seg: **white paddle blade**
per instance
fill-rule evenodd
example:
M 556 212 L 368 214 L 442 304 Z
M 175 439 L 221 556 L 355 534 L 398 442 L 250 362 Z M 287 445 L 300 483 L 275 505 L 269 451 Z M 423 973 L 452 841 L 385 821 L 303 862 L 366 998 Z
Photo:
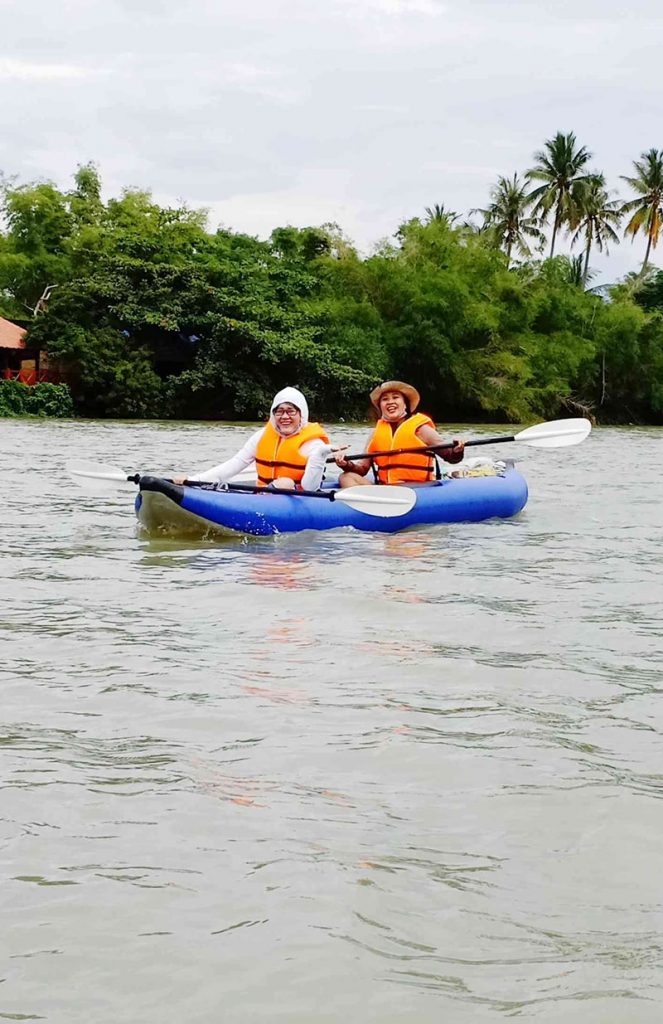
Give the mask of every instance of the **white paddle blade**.
M 127 473 L 118 468 L 103 464 L 76 462 L 69 462 L 65 467 L 72 480 L 81 486 L 91 490 L 100 491 L 116 490 L 119 483 L 129 486 L 135 486 L 127 481 Z
M 410 511 L 416 502 L 416 494 L 413 489 L 401 486 L 389 485 L 360 485 L 336 491 L 334 500 L 344 502 L 356 510 L 367 514 L 386 518 L 401 516 Z
M 538 424 L 528 428 L 515 435 L 514 440 L 523 442 L 533 447 L 544 448 L 554 448 L 571 446 L 581 443 L 589 434 L 592 428 L 591 422 L 585 418 L 570 418 Z

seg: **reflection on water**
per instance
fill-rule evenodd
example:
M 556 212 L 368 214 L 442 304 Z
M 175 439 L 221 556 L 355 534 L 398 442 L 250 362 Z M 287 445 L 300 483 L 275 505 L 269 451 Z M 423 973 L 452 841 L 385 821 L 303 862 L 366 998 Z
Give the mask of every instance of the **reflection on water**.
M 287 590 L 308 589 L 315 586 L 315 575 L 311 567 L 302 554 L 279 552 L 262 552 L 255 560 L 251 566 L 249 582 L 259 587 L 270 587 Z
M 643 1024 L 661 1020 L 663 939 L 660 891 L 663 724 L 660 708 L 663 604 L 659 505 L 644 493 L 637 466 L 656 465 L 661 431 L 599 431 L 571 454 L 523 452 L 532 497 L 524 514 L 508 522 L 447 526 L 376 536 L 345 531 L 247 540 L 146 539 L 137 534 L 130 496 L 75 492 L 59 472 L 70 458 L 167 470 L 221 461 L 251 429 L 210 425 L 4 422 L 0 456 L 7 501 L 0 562 L 3 794 L 0 837 L 6 880 L 0 1018 L 107 1024 L 138 1018 L 167 1024 L 280 1020 L 291 1024 L 480 1022 L 508 1017 L 566 1024 Z M 615 488 L 598 467 L 626 436 L 632 457 Z M 34 473 L 14 470 L 16 450 L 34 451 Z M 364 430 L 334 432 L 360 444 Z

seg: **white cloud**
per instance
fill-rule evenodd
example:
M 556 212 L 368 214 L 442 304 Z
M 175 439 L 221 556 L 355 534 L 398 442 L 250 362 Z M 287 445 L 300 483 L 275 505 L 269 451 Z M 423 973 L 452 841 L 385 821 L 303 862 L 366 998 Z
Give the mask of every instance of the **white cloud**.
M 282 71 L 269 67 L 240 62 L 231 62 L 214 69 L 214 76 L 239 89 L 278 102 L 295 103 L 300 96 L 300 91 L 287 83 L 287 74 Z
M 533 154 L 556 130 L 573 130 L 622 197 L 627 190 L 619 178 L 644 149 L 660 145 L 660 43 L 663 33 L 660 0 L 635 0 L 627 11 L 619 0 L 563 0 L 541 5 L 528 0 L 291 0 L 253 0 L 249 3 L 197 0 L 179 6 L 160 0 L 114 0 L 102 5 L 85 0 L 0 0 L 0 134 L 3 139 L 2 171 L 21 179 L 48 178 L 67 188 L 79 162 L 98 161 L 108 194 L 128 185 L 152 189 L 158 198 L 183 197 L 191 205 L 211 206 L 212 218 L 263 237 L 287 221 L 301 225 L 334 220 L 364 248 L 437 202 L 462 214 L 485 203 L 495 178 L 531 167 Z M 645 248 L 639 239 L 612 250 L 607 275 L 611 280 L 640 263 Z
M 32 62 L 18 59 L 0 58 L 0 79 L 16 79 L 24 81 L 45 81 L 79 79 L 87 77 L 92 73 L 83 67 L 70 64 L 42 63 Z
M 273 228 L 288 224 L 299 227 L 313 226 L 332 221 L 340 223 L 350 235 L 357 221 L 356 213 L 346 195 L 350 174 L 343 170 L 302 170 L 288 188 L 273 191 L 237 193 L 223 200 L 210 200 L 202 204 L 210 210 L 210 222 L 262 237 L 267 237 Z
M 337 5 L 350 9 L 353 13 L 361 15 L 368 12 L 376 12 L 380 14 L 391 15 L 418 14 L 428 16 L 439 16 L 447 7 L 436 0 L 335 0 Z
M 432 161 L 427 161 L 421 164 L 422 171 L 426 171 L 441 172 L 450 176 L 472 175 L 490 180 L 492 180 L 502 173 L 502 169 L 497 166 L 492 166 L 481 164 L 474 164 L 458 162 Z
M 386 113 L 403 115 L 407 113 L 407 108 L 405 105 L 393 104 L 368 103 L 366 104 L 357 105 L 357 110 L 371 113 Z
M 265 81 L 274 77 L 274 71 L 266 68 L 244 63 L 231 63 L 222 67 L 221 71 L 225 73 L 229 81 L 233 81 L 240 85 L 254 85 Z

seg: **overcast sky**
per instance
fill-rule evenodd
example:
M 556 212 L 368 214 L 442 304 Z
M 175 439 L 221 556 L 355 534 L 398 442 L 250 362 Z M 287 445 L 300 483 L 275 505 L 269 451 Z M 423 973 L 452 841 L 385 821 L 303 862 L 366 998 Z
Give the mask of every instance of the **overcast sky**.
M 210 223 L 266 237 L 274 227 L 289 223 L 301 226 L 335 220 L 363 251 L 438 202 L 462 214 L 485 203 L 495 178 L 531 167 L 533 153 L 556 131 L 572 131 L 592 152 L 610 187 L 629 195 L 618 175 L 631 173 L 631 161 L 647 148 L 663 148 L 663 4 L 656 0 L 374 0 L 127 0 L 0 0 L 0 170 L 23 181 L 46 178 L 68 188 L 77 165 L 93 159 L 101 170 L 106 196 L 128 186 L 150 188 L 158 202 L 209 207 Z M 644 239 L 614 248 L 608 261 L 595 259 L 600 281 L 609 281 L 638 266 L 644 255 Z

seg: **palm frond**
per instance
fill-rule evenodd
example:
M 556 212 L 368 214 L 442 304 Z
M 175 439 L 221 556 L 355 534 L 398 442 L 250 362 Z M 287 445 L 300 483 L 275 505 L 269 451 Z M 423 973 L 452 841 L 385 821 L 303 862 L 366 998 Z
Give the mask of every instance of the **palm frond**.
M 642 229 L 647 235 L 647 247 L 640 275 L 644 272 L 648 260 L 650 249 L 656 247 L 663 227 L 663 150 L 651 149 L 641 154 L 639 161 L 634 159 L 633 164 L 636 174 L 629 176 L 621 176 L 638 197 L 621 204 L 620 213 L 625 214 L 632 214 L 623 233 L 635 237 Z

